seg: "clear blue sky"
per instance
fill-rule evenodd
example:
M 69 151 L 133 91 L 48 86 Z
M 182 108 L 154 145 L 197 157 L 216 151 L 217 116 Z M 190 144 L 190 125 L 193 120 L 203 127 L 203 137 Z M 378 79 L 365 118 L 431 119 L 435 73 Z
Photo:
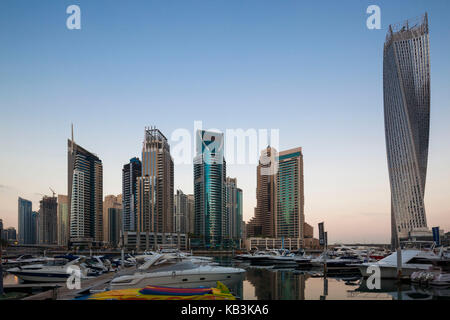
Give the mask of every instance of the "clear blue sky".
M 205 128 L 279 129 L 281 150 L 301 146 L 304 151 L 306 220 L 314 226 L 317 235 L 317 222 L 325 221 L 330 241 L 390 241 L 390 199 L 384 135 L 382 88 L 382 48 L 388 25 L 428 12 L 430 25 L 432 102 L 429 166 L 425 200 L 429 226 L 438 225 L 450 230 L 450 168 L 450 131 L 447 126 L 450 121 L 450 1 L 315 1 L 269 0 L 89 1 L 39 1 L 1 0 L 0 6 L 0 216 L 6 226 L 17 226 L 17 195 L 33 200 L 33 209 L 38 209 L 39 194 L 50 194 L 49 185 L 62 195 L 67 193 L 67 139 L 70 135 L 70 122 L 75 124 L 75 141 L 99 155 L 104 165 L 104 195 L 121 193 L 121 168 L 131 157 L 140 155 L 145 126 L 156 125 L 168 136 L 177 128 L 193 130 L 193 120 L 202 120 Z M 255 203 L 256 170 L 254 166 L 229 166 L 228 171 L 244 190 L 244 219 L 252 217 Z M 175 166 L 175 187 L 189 193 L 193 188 L 191 165 Z M 366 29 L 366 8 L 372 4 L 380 5 L 382 30 Z M 81 30 L 67 30 L 66 7 L 75 3 L 81 7 Z

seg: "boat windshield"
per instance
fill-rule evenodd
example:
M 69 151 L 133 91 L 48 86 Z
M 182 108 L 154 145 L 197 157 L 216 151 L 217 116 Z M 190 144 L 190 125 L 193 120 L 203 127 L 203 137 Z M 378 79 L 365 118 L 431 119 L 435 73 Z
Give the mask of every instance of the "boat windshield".
M 190 261 L 172 262 L 168 261 L 168 262 L 160 264 L 160 265 L 153 266 L 149 269 L 153 272 L 177 271 L 185 270 L 189 270 L 194 269 L 199 267 L 195 264 Z
M 43 265 L 48 266 L 63 266 L 67 264 L 68 260 L 64 259 L 56 259 L 52 260 L 49 260 Z

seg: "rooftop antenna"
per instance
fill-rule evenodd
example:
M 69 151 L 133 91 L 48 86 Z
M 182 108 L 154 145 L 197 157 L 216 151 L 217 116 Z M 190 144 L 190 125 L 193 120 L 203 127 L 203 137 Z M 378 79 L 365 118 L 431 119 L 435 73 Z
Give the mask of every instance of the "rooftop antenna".
M 73 123 L 71 123 L 71 150 L 72 154 L 74 150 L 74 140 L 73 127 Z

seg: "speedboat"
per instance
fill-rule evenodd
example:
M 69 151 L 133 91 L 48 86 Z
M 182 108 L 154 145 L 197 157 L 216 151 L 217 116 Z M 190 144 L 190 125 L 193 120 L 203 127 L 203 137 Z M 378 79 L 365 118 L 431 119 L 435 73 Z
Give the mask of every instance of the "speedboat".
M 290 266 L 294 266 L 294 267 L 298 264 L 295 260 L 296 255 L 293 253 L 291 253 L 287 250 L 279 249 L 281 250 L 273 250 L 266 260 L 262 261 L 277 266 L 283 266 L 287 267 Z
M 409 279 L 412 274 L 417 271 L 425 271 L 430 270 L 433 266 L 432 261 L 440 258 L 431 251 L 424 251 L 408 249 L 401 250 L 401 277 Z M 373 274 L 367 270 L 370 267 L 380 268 L 380 275 L 382 279 L 395 279 L 398 277 L 397 270 L 397 252 L 393 252 L 392 254 L 376 262 L 371 262 L 359 264 L 358 267 L 361 273 L 364 277 L 368 277 Z
M 110 261 L 103 256 L 94 256 L 87 258 L 82 262 L 83 266 L 87 268 L 88 270 L 88 275 L 91 276 L 95 276 L 108 272 L 112 270 L 112 266 Z
M 78 271 L 80 276 L 84 278 L 87 274 L 87 270 L 80 264 L 80 258 L 69 261 L 66 259 L 60 258 L 52 259 L 50 258 L 45 264 L 39 264 L 20 266 L 6 270 L 7 272 L 16 276 L 26 282 L 39 282 L 43 283 L 54 282 L 65 282 L 70 276 Z
M 267 265 L 288 264 L 292 264 L 294 263 L 293 259 L 293 255 L 289 255 L 289 253 L 287 250 L 279 249 L 281 250 L 273 249 L 272 250 L 262 251 L 258 251 L 253 254 L 253 256 L 247 258 L 252 265 Z
M 355 254 L 340 255 L 334 258 L 328 258 L 327 253 L 324 253 L 317 258 L 311 260 L 311 264 L 315 267 L 324 267 L 324 269 L 326 265 L 327 272 L 354 272 L 352 271 L 358 272 L 359 268 L 359 264 L 367 261 L 363 258 Z
M 410 278 L 413 283 L 418 283 L 427 285 L 438 286 L 450 286 L 450 273 L 445 273 L 440 270 L 432 270 L 428 271 L 417 271 L 412 273 Z
M 299 252 L 298 254 L 294 256 L 294 261 L 297 265 L 297 267 L 302 268 L 308 268 L 312 266 L 311 262 L 312 258 L 311 256 L 306 256 L 305 252 Z
M 20 266 L 24 265 L 33 264 L 44 263 L 50 259 L 51 258 L 43 257 L 34 257 L 31 255 L 22 255 L 14 259 L 8 259 L 10 260 L 4 259 L 4 260 L 3 264 L 8 267 L 15 266 Z
M 214 266 L 194 263 L 187 259 L 175 259 L 169 256 L 159 254 L 155 254 L 142 265 L 138 269 L 134 274 L 119 275 L 110 281 L 110 290 L 132 288 L 142 288 L 149 285 L 189 288 L 201 286 L 209 286 L 214 285 L 218 280 L 226 284 L 235 282 L 243 279 L 244 269 L 228 267 Z

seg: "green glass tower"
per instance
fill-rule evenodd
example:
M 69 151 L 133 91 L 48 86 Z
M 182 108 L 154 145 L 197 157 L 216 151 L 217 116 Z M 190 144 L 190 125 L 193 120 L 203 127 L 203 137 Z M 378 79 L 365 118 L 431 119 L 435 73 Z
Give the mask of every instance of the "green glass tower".
M 196 134 L 196 155 L 194 159 L 194 188 L 195 234 L 200 237 L 202 246 L 207 247 L 222 247 L 227 227 L 226 222 L 226 165 L 224 157 L 223 148 L 224 140 L 223 133 L 214 132 L 202 130 L 198 130 Z

